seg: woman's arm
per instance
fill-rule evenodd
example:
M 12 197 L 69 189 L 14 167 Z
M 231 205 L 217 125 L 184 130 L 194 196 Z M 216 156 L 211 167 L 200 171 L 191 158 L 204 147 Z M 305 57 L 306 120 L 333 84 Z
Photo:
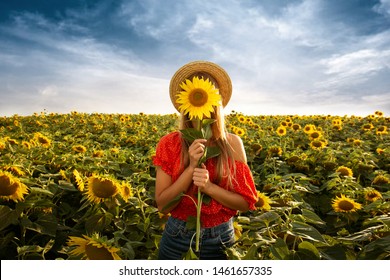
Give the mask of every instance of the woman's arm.
M 200 191 L 208 195 L 223 205 L 231 209 L 242 211 L 244 212 L 249 210 L 249 206 L 248 203 L 240 194 L 224 189 L 213 183 L 209 179 L 209 173 L 207 169 L 203 168 L 195 168 L 193 175 L 194 184 L 200 188 Z
M 193 180 L 195 185 L 199 187 L 201 191 L 208 195 L 223 205 L 231 209 L 242 211 L 248 211 L 249 207 L 248 203 L 240 194 L 224 189 L 213 183 L 209 179 L 209 174 L 207 169 L 203 168 L 196 168 L 194 171 Z M 236 135 L 232 134 L 228 134 L 228 141 L 232 149 L 233 155 L 234 160 L 239 161 L 246 163 L 247 158 L 245 152 L 243 143 L 240 137 Z
M 159 211 L 164 213 L 168 213 L 177 206 L 180 200 L 175 204 L 168 208 L 164 209 L 165 207 L 181 193 L 185 193 L 192 184 L 193 172 L 204 152 L 206 141 L 205 139 L 196 139 L 190 146 L 188 151 L 189 161 L 189 165 L 182 173 L 177 180 L 173 184 L 171 176 L 164 172 L 161 167 L 157 167 L 156 182 L 156 192 L 155 197 L 156 201 Z
M 185 193 L 191 184 L 192 180 L 193 168 L 189 167 L 186 168 L 178 179 L 172 184 L 171 176 L 167 174 L 163 171 L 161 167 L 157 167 L 156 180 L 156 193 L 155 197 L 158 209 L 162 213 L 168 213 L 177 206 L 180 200 L 176 203 L 165 209 L 163 208 L 167 205 L 173 200 L 181 193 Z

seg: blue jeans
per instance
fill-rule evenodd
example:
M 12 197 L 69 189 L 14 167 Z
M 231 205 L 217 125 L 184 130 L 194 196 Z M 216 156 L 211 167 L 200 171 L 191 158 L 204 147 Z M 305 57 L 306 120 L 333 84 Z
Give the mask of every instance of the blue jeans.
M 186 222 L 172 217 L 169 217 L 165 227 L 159 247 L 159 254 L 158 258 L 161 260 L 176 260 L 183 259 L 183 256 L 188 252 L 191 240 L 195 233 L 195 230 L 188 230 L 186 227 Z M 234 235 L 233 220 L 231 219 L 227 222 L 211 228 L 201 228 L 200 247 L 200 252 L 199 259 L 226 259 L 225 248 L 233 245 L 234 241 Z M 195 252 L 195 236 L 191 245 L 194 252 Z

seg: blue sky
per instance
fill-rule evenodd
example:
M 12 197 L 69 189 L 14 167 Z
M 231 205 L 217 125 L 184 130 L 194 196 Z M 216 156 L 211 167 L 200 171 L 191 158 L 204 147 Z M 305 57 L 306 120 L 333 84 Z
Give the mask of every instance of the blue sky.
M 367 115 L 379 110 L 388 115 L 390 111 L 390 0 L 306 0 L 298 1 L 278 0 L 250 1 L 226 0 L 222 1 L 210 0 L 129 0 L 105 1 L 74 0 L 8 0 L 0 2 L 0 116 L 27 115 L 43 111 L 61 113 L 78 112 L 167 114 L 176 112 L 169 98 L 169 82 L 175 71 L 185 63 L 195 60 L 209 60 L 222 66 L 230 75 L 233 85 L 233 97 L 224 112 L 236 111 L 249 115 L 321 114 L 344 115 Z

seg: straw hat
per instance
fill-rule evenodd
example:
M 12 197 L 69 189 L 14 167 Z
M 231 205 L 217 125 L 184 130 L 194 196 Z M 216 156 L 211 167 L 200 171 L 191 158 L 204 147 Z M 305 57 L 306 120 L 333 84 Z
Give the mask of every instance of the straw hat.
M 202 77 L 205 79 L 209 78 L 214 84 L 215 82 L 215 87 L 219 89 L 219 93 L 222 98 L 222 106 L 225 107 L 228 103 L 231 97 L 232 91 L 232 84 L 229 76 L 225 70 L 218 65 L 214 63 L 206 61 L 194 61 L 186 64 L 176 71 L 171 80 L 170 85 L 170 97 L 173 104 L 178 111 L 180 104 L 176 103 L 177 95 L 181 90 L 180 84 L 186 80 L 195 76 Z

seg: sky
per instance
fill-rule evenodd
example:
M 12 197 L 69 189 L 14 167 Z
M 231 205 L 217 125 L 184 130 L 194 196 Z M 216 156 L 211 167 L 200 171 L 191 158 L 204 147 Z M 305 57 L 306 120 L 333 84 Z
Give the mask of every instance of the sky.
M 233 86 L 233 95 L 224 112 L 234 111 L 248 115 L 353 115 L 366 116 L 378 110 L 388 116 L 390 112 L 390 0 L 223 0 L 127 0 L 2 0 L 0 4 L 0 116 L 29 115 L 42 112 L 53 113 L 67 113 L 74 111 L 87 113 L 152 114 L 170 114 L 176 112 L 169 99 L 169 85 L 171 77 L 182 65 L 195 60 L 207 60 L 218 64 L 229 73 Z

